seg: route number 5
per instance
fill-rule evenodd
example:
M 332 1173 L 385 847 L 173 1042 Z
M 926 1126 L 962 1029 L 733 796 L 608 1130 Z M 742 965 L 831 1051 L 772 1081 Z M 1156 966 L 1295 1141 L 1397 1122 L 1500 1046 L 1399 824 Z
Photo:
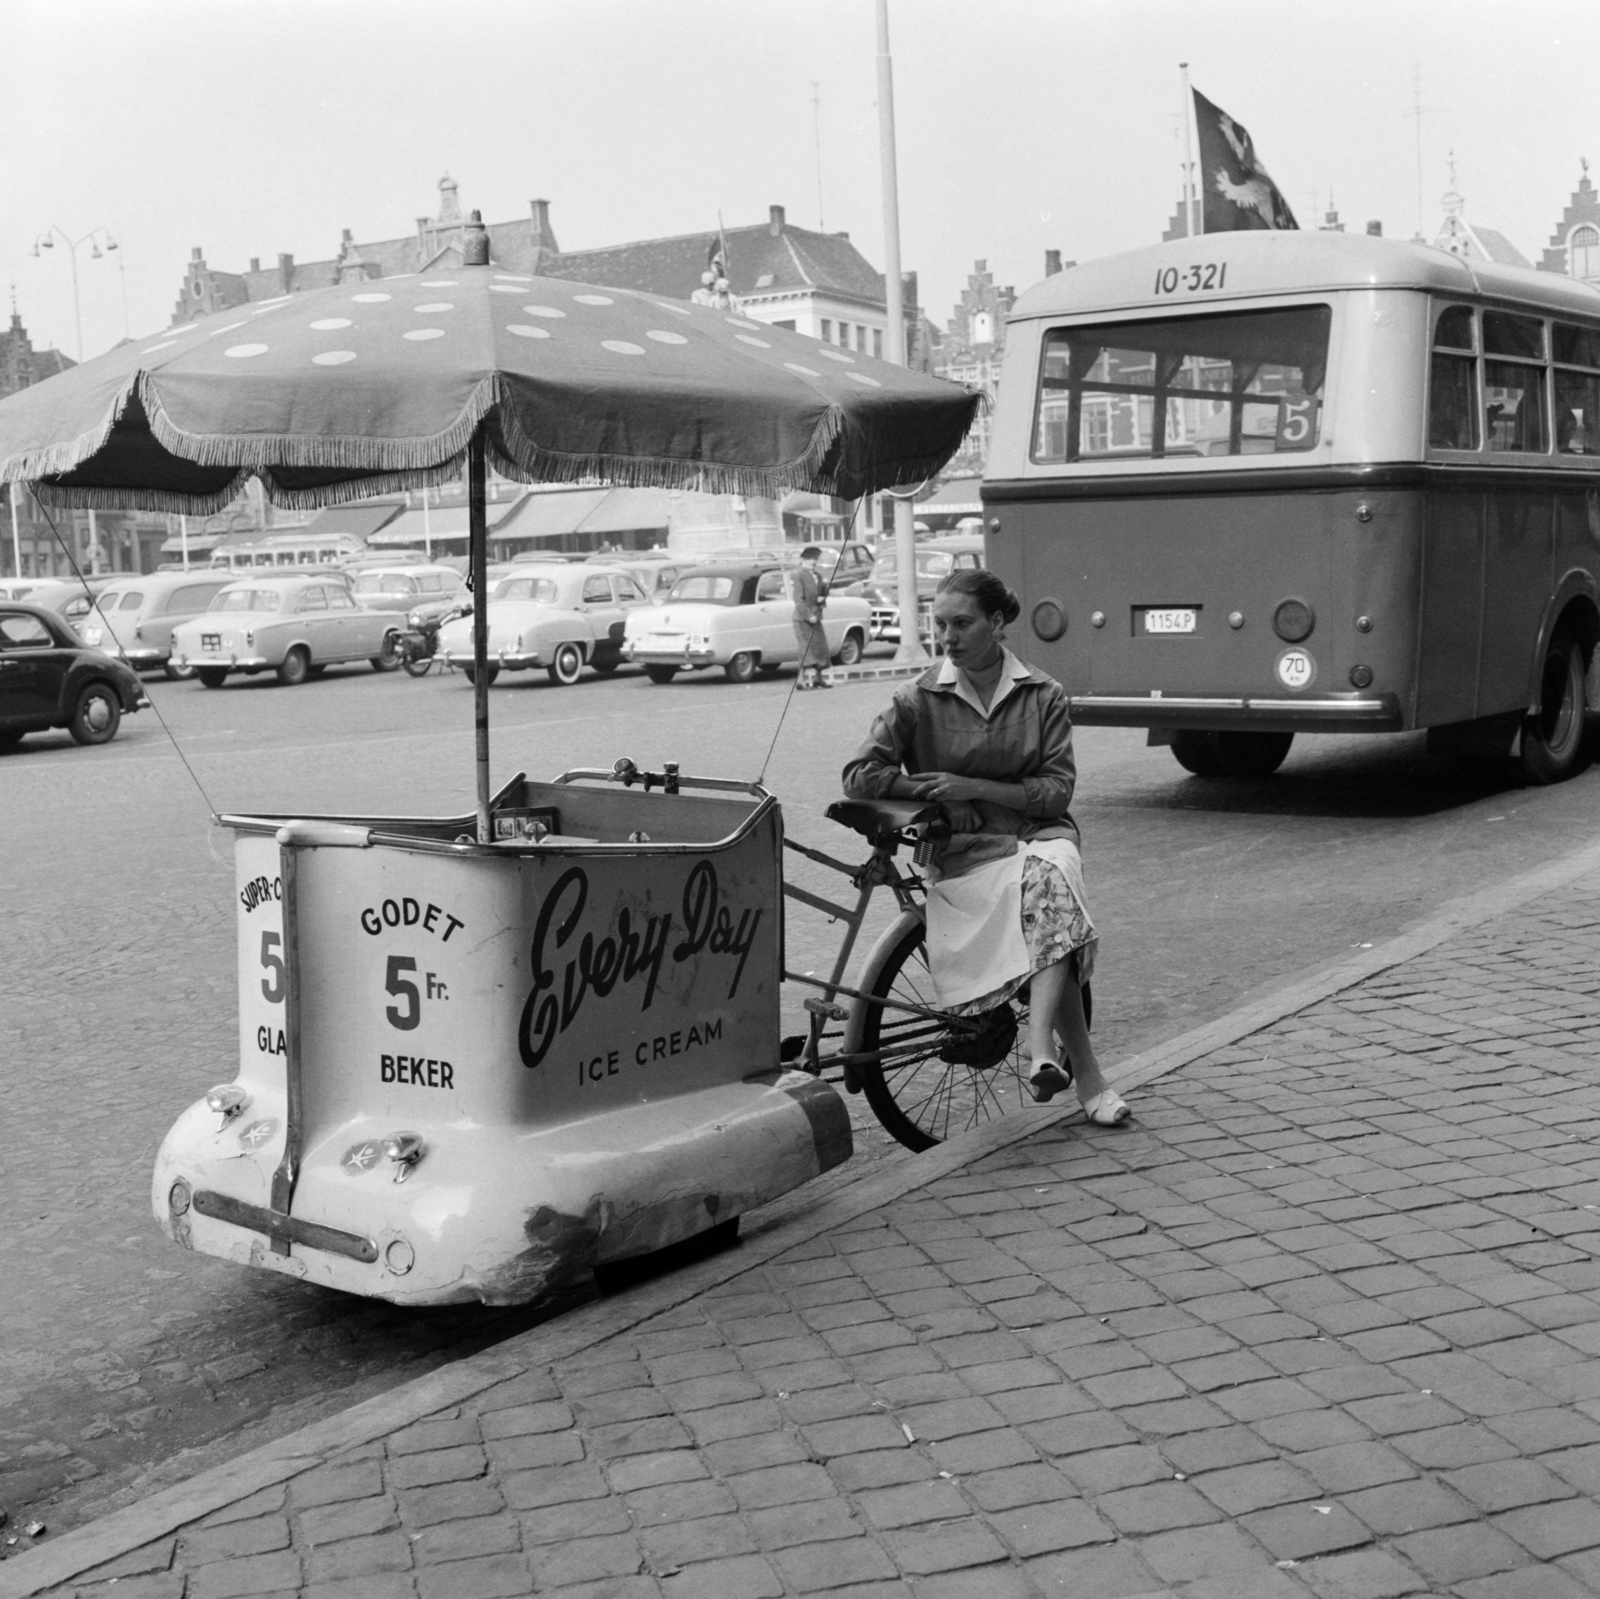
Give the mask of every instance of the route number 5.
M 261 988 L 264 998 L 271 1003 L 282 1003 L 285 997 L 286 979 L 286 968 L 283 958 L 278 952 L 282 944 L 282 936 L 279 932 L 263 931 L 261 938 L 261 965 L 268 975 L 261 980 Z
M 386 1015 L 391 1025 L 400 1030 L 414 1030 L 420 1023 L 420 995 L 416 984 L 405 977 L 404 973 L 417 971 L 417 962 L 414 958 L 390 956 L 387 962 L 386 991 L 404 1002 L 386 1007 Z

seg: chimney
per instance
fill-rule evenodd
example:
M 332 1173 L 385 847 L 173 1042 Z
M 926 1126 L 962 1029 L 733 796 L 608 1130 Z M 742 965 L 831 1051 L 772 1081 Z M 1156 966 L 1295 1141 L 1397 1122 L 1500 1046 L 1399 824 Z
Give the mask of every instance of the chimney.
M 1366 225 L 1366 235 L 1372 237 L 1383 237 L 1383 226 L 1381 220 L 1369 220 Z
M 252 256 L 249 260 L 249 271 L 253 274 L 260 272 L 260 259 Z
M 1062 269 L 1061 251 L 1057 249 L 1046 249 L 1045 256 L 1044 273 L 1046 277 L 1059 274 Z
M 541 198 L 530 200 L 534 240 L 554 252 L 557 248 L 549 216 L 549 200 Z
M 192 247 L 191 252 L 191 262 L 200 265 L 204 265 L 202 251 L 202 247 Z
M 288 293 L 293 290 L 294 260 L 293 255 L 280 252 L 278 256 L 278 282 L 279 292 Z
M 780 205 L 771 205 L 769 209 L 769 232 L 774 237 L 778 237 L 783 234 L 785 226 L 785 208 Z

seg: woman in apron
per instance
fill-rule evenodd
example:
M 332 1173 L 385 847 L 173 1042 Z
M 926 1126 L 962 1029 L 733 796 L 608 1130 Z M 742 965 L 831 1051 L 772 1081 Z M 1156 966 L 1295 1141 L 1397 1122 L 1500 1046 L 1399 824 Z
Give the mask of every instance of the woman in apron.
M 1040 1103 L 1073 1086 L 1090 1122 L 1113 1127 L 1129 1119 L 1129 1107 L 1105 1082 L 1087 1030 L 1081 988 L 1091 977 L 1098 940 L 1086 907 L 1077 828 L 1068 811 L 1076 775 L 1066 694 L 1054 680 L 1022 663 L 1005 645 L 1005 628 L 1021 614 L 1018 597 L 988 570 L 961 570 L 941 581 L 934 603 L 934 632 L 945 656 L 896 695 L 842 775 L 849 797 L 917 799 L 942 805 L 953 832 L 929 874 L 927 947 L 932 980 L 942 1007 L 963 1015 L 993 1009 L 1029 985 L 1030 1091 Z

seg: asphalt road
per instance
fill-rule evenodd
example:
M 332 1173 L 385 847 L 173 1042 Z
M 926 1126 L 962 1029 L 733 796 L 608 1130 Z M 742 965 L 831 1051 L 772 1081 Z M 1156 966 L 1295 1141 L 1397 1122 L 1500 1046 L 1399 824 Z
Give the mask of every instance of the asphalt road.
M 150 683 L 157 708 L 130 719 L 113 745 L 81 751 L 63 735 L 36 736 L 0 759 L 0 966 L 6 981 L 0 1004 L 0 1205 L 0 1505 L 59 1527 L 520 1329 L 562 1308 L 405 1311 L 188 1254 L 165 1242 L 147 1212 L 154 1150 L 180 1107 L 232 1074 L 235 1045 L 231 835 L 207 826 L 211 810 L 458 814 L 472 805 L 471 692 L 463 677 L 379 677 L 359 668 L 287 691 L 265 678 L 209 692 L 194 684 Z M 1097 1039 L 1111 1061 L 1225 1011 L 1257 988 L 1392 934 L 1445 900 L 1591 840 L 1599 772 L 1547 791 L 1519 787 L 1510 769 L 1466 769 L 1427 757 L 1420 737 L 1302 739 L 1278 777 L 1258 783 L 1200 782 L 1133 731 L 1080 730 L 1078 814 L 1103 952 L 1096 980 Z M 841 764 L 889 687 L 867 683 L 789 699 L 790 677 L 738 687 L 708 675 L 658 687 L 630 671 L 562 691 L 533 676 L 503 677 L 491 694 L 496 781 L 520 769 L 543 778 L 573 766 L 677 759 L 687 772 L 765 779 L 783 801 L 789 835 L 849 857 L 858 842 L 822 818 Z M 823 966 L 833 932 L 803 911 L 789 920 L 791 965 Z M 843 1181 L 867 1161 L 909 1158 L 864 1122 L 855 1163 L 822 1182 Z

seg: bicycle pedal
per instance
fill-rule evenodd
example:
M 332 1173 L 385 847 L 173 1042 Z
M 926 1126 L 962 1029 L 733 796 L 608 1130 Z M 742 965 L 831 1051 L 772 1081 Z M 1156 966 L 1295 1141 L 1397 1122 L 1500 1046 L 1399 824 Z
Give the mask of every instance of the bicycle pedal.
M 803 1007 L 808 1013 L 831 1020 L 843 1022 L 848 1020 L 849 1014 L 847 1010 L 837 1004 L 824 1000 L 813 998 L 808 998 L 803 1001 Z

